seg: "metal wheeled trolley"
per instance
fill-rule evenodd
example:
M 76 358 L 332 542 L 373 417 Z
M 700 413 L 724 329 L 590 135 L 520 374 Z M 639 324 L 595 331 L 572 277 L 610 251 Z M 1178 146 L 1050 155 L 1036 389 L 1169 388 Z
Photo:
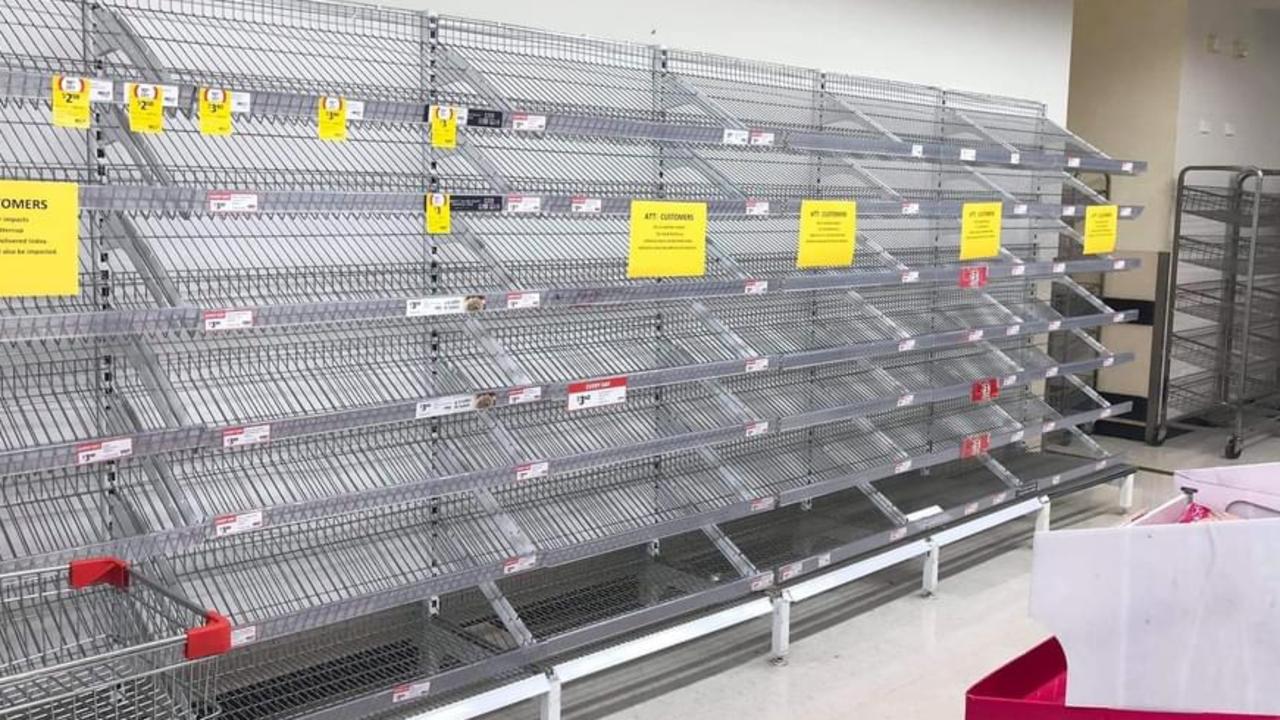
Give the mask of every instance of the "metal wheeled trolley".
M 1240 457 L 1247 437 L 1280 418 L 1280 195 L 1271 187 L 1280 170 L 1227 166 L 1189 166 L 1179 174 L 1173 244 L 1159 274 L 1150 384 L 1147 441 L 1157 445 L 1165 440 L 1170 424 L 1188 420 L 1232 429 L 1223 454 L 1228 458 Z
M 0 718 L 7 720 L 78 720 L 85 718 L 120 720 L 198 720 L 219 715 L 214 699 L 217 660 L 210 659 L 230 649 L 230 623 L 219 614 L 202 610 L 112 557 L 75 561 L 68 566 L 0 575 Z

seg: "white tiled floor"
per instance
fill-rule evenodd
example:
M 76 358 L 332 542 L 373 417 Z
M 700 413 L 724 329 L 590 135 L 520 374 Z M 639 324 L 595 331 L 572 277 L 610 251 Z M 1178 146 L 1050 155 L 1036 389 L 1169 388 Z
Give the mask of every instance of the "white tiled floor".
M 1048 635 L 1026 616 L 1031 563 L 1029 518 L 948 548 L 943 553 L 943 579 L 937 597 L 919 598 L 920 563 L 905 563 L 866 580 L 794 606 L 792 652 L 787 666 L 775 667 L 765 660 L 769 639 L 767 619 L 754 622 L 564 687 L 564 715 L 568 719 L 667 720 L 674 718 L 764 718 L 892 720 L 963 717 L 963 693 L 973 682 Z M 1207 432 L 1173 438 L 1160 449 L 1114 439 L 1100 439 L 1107 447 L 1127 453 L 1134 464 L 1155 470 L 1140 472 L 1135 500 L 1138 509 L 1169 498 L 1176 490 L 1168 470 L 1226 464 L 1220 455 L 1226 434 Z M 1054 527 L 1106 526 L 1120 521 L 1115 487 L 1102 486 L 1054 502 Z M 1280 461 L 1280 439 L 1270 439 L 1249 447 L 1239 462 Z M 537 718 L 537 708 L 525 704 L 496 717 Z

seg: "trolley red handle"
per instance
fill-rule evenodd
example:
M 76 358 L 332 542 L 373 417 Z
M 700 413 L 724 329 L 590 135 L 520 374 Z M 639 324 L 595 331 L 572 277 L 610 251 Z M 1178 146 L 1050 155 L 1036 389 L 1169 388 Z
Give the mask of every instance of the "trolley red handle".
M 71 588 L 80 589 L 102 584 L 108 584 L 118 588 L 128 587 L 130 579 L 129 565 L 124 561 L 114 557 L 97 557 L 71 561 L 69 565 L 69 577 Z
M 188 660 L 196 660 L 223 654 L 231 649 L 231 623 L 227 618 L 216 612 L 200 610 L 205 619 L 202 626 L 186 630 L 185 636 L 184 657 Z M 95 557 L 72 561 L 69 565 L 69 581 L 72 589 L 82 589 L 98 585 L 110 585 L 121 589 L 129 587 L 131 580 L 129 564 L 120 558 L 110 557 Z M 140 576 L 145 585 L 154 585 Z M 184 605 L 190 605 L 180 599 L 174 598 Z

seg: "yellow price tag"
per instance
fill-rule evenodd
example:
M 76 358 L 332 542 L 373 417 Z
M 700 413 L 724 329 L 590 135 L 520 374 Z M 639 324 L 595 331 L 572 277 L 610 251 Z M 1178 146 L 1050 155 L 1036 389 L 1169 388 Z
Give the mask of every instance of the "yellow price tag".
M 426 232 L 431 235 L 442 235 L 451 233 L 451 201 L 449 195 L 441 193 L 431 193 L 426 196 L 425 201 L 426 223 Z
M 231 92 L 220 88 L 200 88 L 199 93 L 199 124 L 201 134 L 207 136 L 229 136 L 233 132 Z
M 337 142 L 341 142 L 347 140 L 347 116 L 348 104 L 344 97 L 320 97 L 318 104 L 318 132 L 320 139 Z
M 79 205 L 78 186 L 73 183 L 0 180 L 0 297 L 76 296 L 79 292 Z
M 89 81 L 84 78 L 55 75 L 52 80 L 52 121 L 55 126 L 68 128 L 85 129 L 90 127 L 90 102 Z
M 797 268 L 847 267 L 852 265 L 856 246 L 857 218 L 857 206 L 855 201 L 835 200 L 806 200 L 801 203 L 796 262 Z
M 988 258 L 998 256 L 1001 246 L 1003 203 L 998 202 L 987 202 L 967 203 L 963 204 L 960 249 L 960 260 L 966 260 Z
M 432 147 L 450 149 L 457 148 L 457 119 L 458 113 L 457 108 L 446 106 L 431 106 L 430 111 L 431 118 L 430 126 Z
M 126 86 L 128 97 L 128 115 L 131 132 L 145 134 L 157 134 L 164 131 L 164 122 L 163 93 L 158 85 L 135 83 L 131 83 Z
M 706 257 L 707 207 L 705 203 L 693 202 L 632 200 L 631 205 L 628 264 L 627 273 L 629 278 L 676 277 L 698 277 L 706 274 Z
M 1114 252 L 1117 243 L 1118 207 L 1114 205 L 1101 205 L 1086 207 L 1084 242 L 1084 254 L 1106 254 Z

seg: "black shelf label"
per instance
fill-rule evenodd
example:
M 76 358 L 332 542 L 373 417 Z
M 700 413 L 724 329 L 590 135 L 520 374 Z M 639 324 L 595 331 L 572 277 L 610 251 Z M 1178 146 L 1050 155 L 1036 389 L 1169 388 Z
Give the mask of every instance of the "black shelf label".
M 502 212 L 504 208 L 504 198 L 500 195 L 451 195 L 450 199 L 451 209 L 456 212 Z
M 503 126 L 504 116 L 502 111 L 473 109 L 468 109 L 466 124 L 469 127 L 500 128 Z

